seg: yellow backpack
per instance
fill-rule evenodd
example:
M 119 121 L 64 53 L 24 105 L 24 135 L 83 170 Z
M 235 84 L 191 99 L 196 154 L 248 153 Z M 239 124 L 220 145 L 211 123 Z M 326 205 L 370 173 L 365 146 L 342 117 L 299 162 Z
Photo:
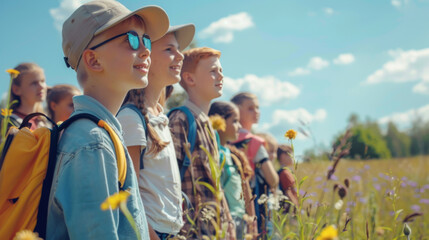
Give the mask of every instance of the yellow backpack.
M 41 113 L 34 113 L 27 116 L 23 121 L 19 129 L 12 126 L 8 133 L 4 149 L 0 158 L 0 233 L 1 239 L 13 239 L 16 233 L 24 229 L 33 231 L 39 233 L 40 237 L 45 238 L 46 232 L 47 212 L 49 196 L 53 178 L 56 161 L 57 147 L 60 132 L 65 129 L 76 120 L 84 118 L 92 121 L 100 127 L 104 128 L 109 134 L 115 147 L 118 169 L 119 185 L 122 189 L 126 176 L 126 169 L 127 169 L 125 152 L 122 144 L 119 138 L 112 128 L 104 121 L 90 114 L 78 114 L 73 116 L 58 126 L 50 119 L 45 115 Z M 33 131 L 27 127 L 28 121 L 37 116 L 45 116 L 52 124 L 52 129 L 45 127 L 39 128 Z

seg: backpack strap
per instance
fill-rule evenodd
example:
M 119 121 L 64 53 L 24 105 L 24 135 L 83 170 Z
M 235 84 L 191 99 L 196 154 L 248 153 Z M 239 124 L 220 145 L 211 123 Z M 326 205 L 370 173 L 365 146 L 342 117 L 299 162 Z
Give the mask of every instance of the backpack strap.
M 46 234 L 47 220 L 48 207 L 50 191 L 52 186 L 53 178 L 55 170 L 57 149 L 57 145 L 59 136 L 59 129 L 57 124 L 45 114 L 40 112 L 36 112 L 28 115 L 24 118 L 19 128 L 30 127 L 29 121 L 33 118 L 41 116 L 48 120 L 52 125 L 50 140 L 49 153 L 48 161 L 45 179 L 44 178 L 43 183 L 41 195 L 38 208 L 37 221 L 35 228 L 35 231 L 39 233 L 39 236 L 45 238 Z M 11 143 L 14 135 L 11 135 L 10 142 Z M 8 152 L 4 149 L 4 153 Z
M 100 127 L 104 128 L 109 134 L 112 140 L 115 150 L 117 162 L 118 170 L 118 179 L 119 189 L 123 190 L 124 183 L 126 178 L 127 170 L 127 165 L 125 151 L 122 143 L 120 139 L 116 133 L 106 122 L 91 114 L 87 113 L 78 114 L 74 115 L 68 119 L 59 126 L 59 131 L 63 130 L 70 126 L 74 121 L 81 119 L 86 119 L 90 120 L 96 124 Z
M 182 106 L 175 108 L 171 109 L 167 115 L 169 117 L 173 111 L 182 111 L 185 115 L 187 119 L 188 125 L 188 132 L 187 139 L 190 144 L 190 153 L 192 154 L 193 151 L 195 146 L 196 136 L 196 124 L 194 116 L 188 107 L 184 106 Z M 185 157 L 183 161 L 182 167 L 180 170 L 181 179 L 183 182 L 183 180 L 185 173 L 189 166 L 191 162 L 189 158 L 188 158 L 185 153 Z
M 144 169 L 144 163 L 143 161 L 144 155 L 148 146 L 148 137 L 147 124 L 144 116 L 140 109 L 135 105 L 133 104 L 125 104 L 127 105 L 123 105 L 119 110 L 118 113 L 123 110 L 127 108 L 132 110 L 136 112 L 139 116 L 142 122 L 143 127 L 145 132 L 146 142 L 146 147 L 141 151 L 140 158 L 140 169 Z

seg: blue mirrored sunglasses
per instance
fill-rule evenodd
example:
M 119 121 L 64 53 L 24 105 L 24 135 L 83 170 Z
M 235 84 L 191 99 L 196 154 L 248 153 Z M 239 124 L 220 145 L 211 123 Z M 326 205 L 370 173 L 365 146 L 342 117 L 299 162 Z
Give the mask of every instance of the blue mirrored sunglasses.
M 94 50 L 99 47 L 113 40 L 122 36 L 127 35 L 129 44 L 132 49 L 134 50 L 138 50 L 140 46 L 140 42 L 138 34 L 134 31 L 128 31 L 130 32 L 123 33 L 106 40 L 90 48 L 92 50 Z M 150 51 L 151 51 L 151 41 L 149 35 L 145 34 L 143 34 L 142 37 L 142 41 L 144 46 Z

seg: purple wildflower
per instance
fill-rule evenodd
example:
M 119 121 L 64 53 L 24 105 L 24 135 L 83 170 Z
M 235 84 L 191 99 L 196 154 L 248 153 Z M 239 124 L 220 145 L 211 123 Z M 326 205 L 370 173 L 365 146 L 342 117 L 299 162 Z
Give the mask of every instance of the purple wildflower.
M 367 199 L 365 198 L 359 198 L 359 202 L 363 203 L 367 203 Z
M 323 177 L 319 176 L 315 178 L 315 182 L 316 180 L 317 182 L 322 180 L 322 178 Z
M 415 212 L 420 212 L 421 208 L 419 205 L 414 204 L 414 206 L 413 204 L 410 208 Z
M 354 170 L 354 168 L 350 167 L 348 169 L 349 172 L 353 172 Z
M 419 202 L 425 204 L 429 204 L 429 199 L 422 198 L 422 200 L 421 198 Z
M 378 191 L 380 191 L 381 187 L 380 184 L 374 184 L 374 188 Z
M 378 179 L 377 177 L 373 177 L 373 179 L 371 179 L 375 182 L 379 180 Z
M 338 179 L 338 178 L 334 173 L 331 177 L 331 180 L 337 181 Z
M 357 182 L 361 181 L 361 176 L 357 175 L 356 175 L 352 177 L 352 180 Z
M 417 187 L 418 184 L 416 182 L 412 181 L 408 181 L 408 185 L 412 187 Z
M 365 164 L 364 167 L 367 171 L 368 170 L 370 169 L 370 166 L 367 164 Z

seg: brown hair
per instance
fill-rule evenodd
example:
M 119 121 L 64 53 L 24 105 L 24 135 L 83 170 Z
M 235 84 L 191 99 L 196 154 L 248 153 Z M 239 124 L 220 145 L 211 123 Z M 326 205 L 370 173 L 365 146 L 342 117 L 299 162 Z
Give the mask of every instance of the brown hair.
M 236 105 L 240 105 L 246 100 L 253 100 L 257 99 L 257 96 L 255 94 L 248 92 L 242 92 L 237 94 L 231 98 L 231 102 L 235 103 Z
M 147 110 L 145 106 L 144 99 L 144 88 L 140 88 L 142 89 L 136 89 L 130 90 L 127 94 L 123 103 L 123 105 L 127 103 L 131 103 L 135 105 L 142 113 L 145 119 L 147 126 L 147 130 L 148 136 L 152 141 L 152 145 L 147 149 L 149 153 L 152 153 L 157 154 L 165 148 L 169 143 L 170 142 L 165 142 L 161 140 L 159 136 L 151 125 L 149 121 Z M 147 138 L 147 142 L 148 144 L 148 140 Z M 147 145 L 146 148 L 148 147 Z
M 64 84 L 59 84 L 47 89 L 47 99 L 46 97 L 47 106 L 50 117 L 54 119 L 55 118 L 54 113 L 54 112 L 51 107 L 51 103 L 53 102 L 58 103 L 66 97 L 75 93 L 80 95 L 80 90 L 76 87 L 72 85 Z
M 218 58 L 220 58 L 221 54 L 221 52 L 217 50 L 211 48 L 205 47 L 201 47 L 199 48 L 193 48 L 189 50 L 183 52 L 184 57 L 183 62 L 181 73 L 182 81 L 181 79 L 180 84 L 185 90 L 186 88 L 186 84 L 183 80 L 183 73 L 186 72 L 194 73 L 200 60 L 208 58 L 214 56 Z
M 292 152 L 292 150 L 291 146 L 285 144 L 281 144 L 280 146 L 279 144 L 277 151 L 277 156 L 279 160 L 281 154 L 288 154 Z
M 20 72 L 16 78 L 12 80 L 12 85 L 18 86 L 18 88 L 21 84 L 24 74 L 38 70 L 44 71 L 43 70 L 39 65 L 38 65 L 34 63 L 22 63 L 18 65 L 14 68 L 14 69 Z M 11 107 L 14 111 L 20 107 L 21 101 L 20 97 L 13 92 L 12 87 L 10 89 L 10 100 L 9 104 L 14 101 L 15 101 L 16 99 L 17 103 L 14 103 Z M 42 103 L 36 103 L 36 111 L 44 113 Z
M 162 89 L 160 98 L 159 98 L 158 102 L 164 107 L 166 103 L 166 102 L 171 95 L 174 89 L 173 85 L 170 85 L 166 86 L 166 87 Z
M 227 119 L 234 113 L 234 110 L 238 111 L 238 109 L 236 105 L 230 102 L 218 101 L 217 102 L 213 102 L 210 107 L 208 114 L 209 116 L 216 115 L 216 114 L 219 115 L 226 120 Z

